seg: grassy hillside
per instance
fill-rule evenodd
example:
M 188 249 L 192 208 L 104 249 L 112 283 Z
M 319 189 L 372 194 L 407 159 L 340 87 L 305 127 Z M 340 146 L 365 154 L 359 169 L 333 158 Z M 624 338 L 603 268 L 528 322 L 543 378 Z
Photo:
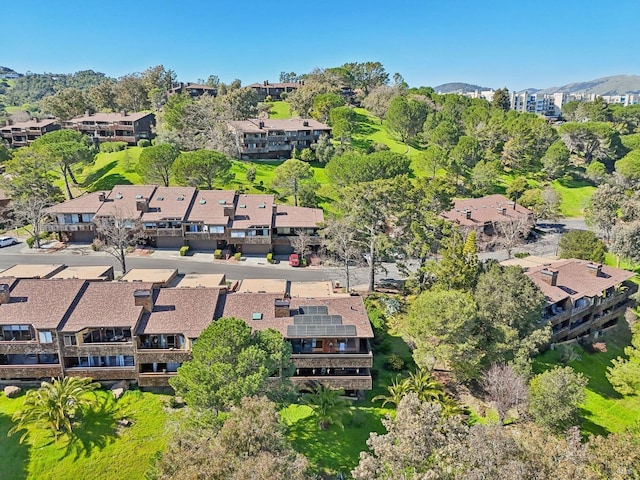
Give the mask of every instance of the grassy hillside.
M 291 107 L 290 109 L 290 104 L 284 101 L 277 101 L 273 103 L 270 113 L 270 118 L 277 119 L 287 119 L 292 118 Z

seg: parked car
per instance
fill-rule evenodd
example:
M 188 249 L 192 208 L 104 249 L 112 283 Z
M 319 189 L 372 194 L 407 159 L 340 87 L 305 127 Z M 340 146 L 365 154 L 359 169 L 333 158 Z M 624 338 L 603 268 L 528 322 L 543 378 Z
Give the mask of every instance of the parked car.
M 300 260 L 300 255 L 296 253 L 294 253 L 289 256 L 289 265 L 293 267 L 299 267 L 301 263 Z
M 14 245 L 19 243 L 17 239 L 18 238 L 12 237 L 2 236 L 4 237 L 0 237 L 0 247 L 4 247 Z

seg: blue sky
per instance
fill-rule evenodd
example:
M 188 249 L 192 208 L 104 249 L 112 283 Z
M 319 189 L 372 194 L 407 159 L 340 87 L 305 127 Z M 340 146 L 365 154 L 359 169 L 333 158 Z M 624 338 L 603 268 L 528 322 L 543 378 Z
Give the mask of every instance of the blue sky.
M 4 43 L 0 57 L 0 64 L 22 71 L 67 73 L 89 68 L 116 77 L 160 64 L 177 72 L 180 80 L 193 81 L 216 73 L 226 83 L 238 77 L 246 84 L 267 79 L 276 81 L 280 71 L 308 72 L 315 67 L 337 66 L 350 61 L 381 61 L 389 73 L 400 72 L 411 86 L 430 85 L 459 81 L 497 88 L 505 85 L 511 89 L 541 88 L 616 74 L 640 74 L 640 38 L 634 25 L 640 11 L 639 0 L 599 2 L 592 0 L 490 0 L 479 2 L 462 0 L 350 1 L 324 0 L 291 2 L 191 0 L 187 2 L 158 0 L 150 1 L 23 0 L 2 2 L 0 13 Z

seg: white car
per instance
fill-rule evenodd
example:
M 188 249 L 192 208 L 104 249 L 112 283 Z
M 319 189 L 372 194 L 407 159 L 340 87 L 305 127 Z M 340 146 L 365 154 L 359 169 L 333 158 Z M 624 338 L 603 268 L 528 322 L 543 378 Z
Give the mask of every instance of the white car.
M 4 247 L 14 245 L 19 243 L 17 239 L 14 237 L 10 237 L 2 236 L 4 237 L 0 237 L 0 247 Z

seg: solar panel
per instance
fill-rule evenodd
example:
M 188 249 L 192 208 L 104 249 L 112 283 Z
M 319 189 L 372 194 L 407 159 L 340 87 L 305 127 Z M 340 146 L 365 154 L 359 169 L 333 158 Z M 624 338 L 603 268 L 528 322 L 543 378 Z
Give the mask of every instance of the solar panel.
M 298 325 L 294 324 L 287 327 L 287 338 L 302 338 L 325 337 L 352 337 L 356 336 L 356 327 L 353 325 Z
M 300 306 L 299 309 L 300 310 L 302 314 L 324 314 L 324 315 L 328 314 L 328 310 L 327 306 L 321 305 L 323 306 Z
M 339 315 L 319 315 L 321 314 L 314 315 L 307 314 L 303 315 L 294 315 L 294 325 L 342 325 L 342 317 Z

